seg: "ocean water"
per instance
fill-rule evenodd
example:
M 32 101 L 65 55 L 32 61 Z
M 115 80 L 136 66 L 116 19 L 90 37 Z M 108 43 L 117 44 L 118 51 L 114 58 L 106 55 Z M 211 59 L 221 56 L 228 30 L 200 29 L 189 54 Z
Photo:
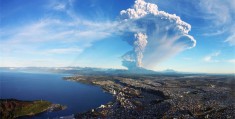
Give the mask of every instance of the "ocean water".
M 13 98 L 21 100 L 46 100 L 58 104 L 66 105 L 68 109 L 62 111 L 54 112 L 47 112 L 31 117 L 26 118 L 37 118 L 35 119 L 44 118 L 54 118 L 71 115 L 80 112 L 84 112 L 97 107 L 110 101 L 113 99 L 112 94 L 104 93 L 100 87 L 89 85 L 79 83 L 70 81 L 63 80 L 63 77 L 67 75 L 64 74 L 36 73 L 10 72 L 0 72 L 0 98 L 3 99 L 9 98 Z

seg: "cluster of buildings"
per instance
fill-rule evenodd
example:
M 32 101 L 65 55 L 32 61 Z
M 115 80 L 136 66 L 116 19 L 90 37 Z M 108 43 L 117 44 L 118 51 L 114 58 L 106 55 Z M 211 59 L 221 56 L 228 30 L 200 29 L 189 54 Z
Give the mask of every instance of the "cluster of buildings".
M 99 107 L 85 113 L 78 114 L 74 117 L 81 118 L 193 118 L 224 118 L 231 119 L 235 118 L 235 102 L 232 88 L 228 86 L 230 84 L 222 83 L 220 79 L 211 78 L 199 77 L 201 78 L 193 77 L 191 79 L 185 78 L 175 77 L 165 78 L 167 77 L 161 79 L 153 77 L 149 78 L 143 77 L 137 79 L 121 77 L 104 77 L 98 79 L 94 77 L 93 78 L 85 76 L 83 77 L 79 77 L 79 80 L 87 81 L 91 84 L 99 85 L 106 91 L 112 94 L 115 98 L 112 102 L 102 105 Z

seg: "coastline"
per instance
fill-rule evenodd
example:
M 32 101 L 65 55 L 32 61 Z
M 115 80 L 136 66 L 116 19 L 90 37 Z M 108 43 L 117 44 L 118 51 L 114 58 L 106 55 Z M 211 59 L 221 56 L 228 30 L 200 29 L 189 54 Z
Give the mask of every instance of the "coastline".
M 234 112 L 235 106 L 230 104 L 235 104 L 232 95 L 233 87 L 231 87 L 233 82 L 228 82 L 233 80 L 227 77 L 205 76 L 207 77 L 188 77 L 156 76 L 141 76 L 137 77 L 125 76 L 92 76 L 86 75 L 82 76 L 65 77 L 64 80 L 72 80 L 76 82 L 84 83 L 92 85 L 100 86 L 103 90 L 113 95 L 115 99 L 111 102 L 103 104 L 96 108 L 90 110 L 84 113 L 77 113 L 74 118 L 143 118 L 209 118 L 221 118 L 223 117 L 232 118 L 235 116 Z
M 11 119 L 28 116 L 32 116 L 40 114 L 48 111 L 52 112 L 53 111 L 58 111 L 63 110 L 67 108 L 66 106 L 63 106 L 59 104 L 53 104 L 50 102 L 43 100 L 26 101 L 14 99 L 0 99 L 0 103 L 1 107 L 0 111 L 1 113 L 2 119 Z

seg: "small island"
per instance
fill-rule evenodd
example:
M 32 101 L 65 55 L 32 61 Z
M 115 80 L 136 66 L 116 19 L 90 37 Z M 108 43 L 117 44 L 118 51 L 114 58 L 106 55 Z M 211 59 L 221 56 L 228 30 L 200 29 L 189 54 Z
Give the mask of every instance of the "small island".
M 50 112 L 55 111 L 63 110 L 66 109 L 66 106 L 63 106 L 59 104 L 53 104 L 50 102 L 42 100 L 30 101 L 25 101 L 13 99 L 0 99 L 0 114 L 2 119 L 13 119 L 18 117 L 27 116 L 31 116 L 48 111 Z

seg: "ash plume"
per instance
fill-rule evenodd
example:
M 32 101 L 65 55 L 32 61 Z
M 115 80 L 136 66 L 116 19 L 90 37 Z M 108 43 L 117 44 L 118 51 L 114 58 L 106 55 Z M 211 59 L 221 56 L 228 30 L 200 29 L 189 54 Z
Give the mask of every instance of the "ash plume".
M 135 34 L 136 41 L 134 43 L 134 48 L 136 55 L 136 64 L 138 67 L 142 67 L 142 63 L 143 53 L 145 48 L 147 44 L 147 38 L 146 34 L 140 33 L 136 33 L 138 34 Z
M 156 4 L 148 3 L 143 0 L 136 0 L 134 6 L 126 10 L 122 10 L 120 13 L 120 32 L 122 33 L 123 39 L 134 48 L 130 51 L 129 51 L 122 56 L 123 61 L 123 65 L 129 69 L 142 68 L 152 68 L 156 66 L 160 62 L 168 58 L 173 56 L 182 51 L 195 47 L 197 41 L 193 37 L 188 34 L 191 29 L 191 25 L 183 21 L 182 21 L 180 17 L 174 14 L 170 14 L 166 12 L 158 10 L 158 6 Z

